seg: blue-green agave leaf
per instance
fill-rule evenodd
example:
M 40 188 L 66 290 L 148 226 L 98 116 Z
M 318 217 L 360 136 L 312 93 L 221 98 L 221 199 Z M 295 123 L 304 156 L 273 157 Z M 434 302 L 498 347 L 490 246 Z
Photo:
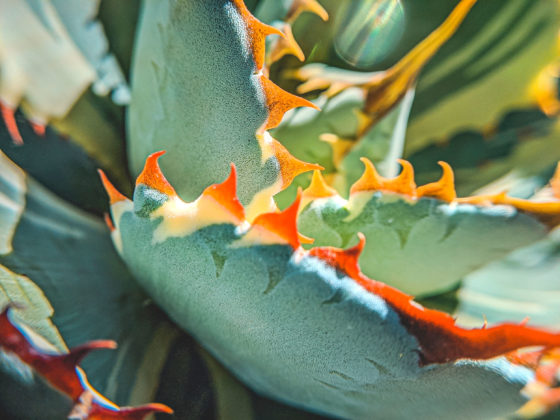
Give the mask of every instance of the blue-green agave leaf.
M 184 203 L 159 170 L 156 161 L 161 154 L 157 153 L 149 158 L 144 170 L 138 179 L 133 202 L 120 195 L 107 183 L 115 226 L 113 237 L 117 248 L 142 286 L 173 320 L 186 329 L 239 378 L 259 393 L 312 411 L 349 418 L 364 418 L 374 412 L 385 418 L 428 418 L 452 416 L 459 418 L 489 418 L 513 412 L 523 404 L 524 398 L 519 392 L 534 377 L 531 371 L 498 357 L 489 360 L 457 359 L 442 355 L 451 349 L 463 349 L 461 344 L 448 345 L 440 336 L 429 339 L 431 324 L 408 319 L 407 310 L 436 319 L 445 318 L 452 325 L 454 320 L 422 308 L 395 290 L 387 295 L 368 289 L 373 284 L 355 269 L 360 247 L 345 251 L 328 248 L 314 248 L 308 252 L 300 248 L 295 223 L 298 201 L 283 212 L 261 214 L 250 224 L 244 220 L 243 209 L 236 197 L 234 172 L 225 182 L 207 188 L 196 201 Z M 390 299 L 392 293 L 406 300 L 406 310 Z M 491 328 L 474 330 L 476 335 L 498 330 Z M 412 334 L 418 322 L 428 329 Z M 526 222 L 534 229 L 539 225 L 529 217 Z M 484 344 L 485 351 L 490 351 L 492 344 Z M 429 207 L 429 201 L 419 205 Z

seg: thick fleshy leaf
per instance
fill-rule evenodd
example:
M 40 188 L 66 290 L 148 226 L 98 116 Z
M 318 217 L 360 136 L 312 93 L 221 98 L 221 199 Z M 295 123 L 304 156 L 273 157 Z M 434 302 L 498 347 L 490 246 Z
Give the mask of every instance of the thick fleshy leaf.
M 60 201 L 32 180 L 4 156 L 0 154 L 0 198 L 0 219 L 4 224 L 2 232 L 13 232 L 15 236 L 5 234 L 2 263 L 33 277 L 38 282 L 0 266 L 0 304 L 6 301 L 4 290 L 12 302 L 23 306 L 25 310 L 16 308 L 11 311 L 15 319 L 23 321 L 61 352 L 67 347 L 60 334 L 70 346 L 93 339 L 108 338 L 118 341 L 119 349 L 93 354 L 86 358 L 83 365 L 92 384 L 110 398 L 122 405 L 138 405 L 151 400 L 159 401 L 173 407 L 177 417 L 197 419 L 216 418 L 221 419 L 236 418 L 234 413 L 253 412 L 252 394 L 222 369 L 206 354 L 200 355 L 200 350 L 193 340 L 170 325 L 142 293 L 113 250 L 109 238 L 109 231 L 97 220 Z M 22 419 L 61 418 L 70 412 L 71 402 L 52 389 L 39 377 L 26 370 L 19 370 L 13 359 L 0 357 L 0 410 L 3 414 Z M 54 325 L 51 321 L 52 305 L 55 310 Z
M 294 204 L 282 212 L 262 213 L 249 224 L 239 210 L 232 175 L 222 183 L 208 187 L 198 199 L 189 203 L 182 201 L 160 171 L 156 160 L 161 154 L 150 156 L 138 180 L 133 202 L 119 196 L 107 182 L 115 228 L 113 238 L 132 271 L 146 290 L 178 324 L 189 331 L 243 381 L 262 394 L 319 412 L 345 417 L 366 417 L 374 412 L 388 418 L 412 416 L 416 418 L 455 417 L 493 417 L 510 413 L 523 404 L 523 398 L 518 392 L 534 377 L 529 369 L 495 357 L 521 347 L 535 345 L 556 346 L 560 344 L 560 336 L 520 325 L 506 324 L 485 329 L 463 330 L 446 314 L 423 308 L 397 290 L 366 278 L 359 270 L 357 262 L 364 245 L 363 236 L 358 247 L 345 250 L 318 246 L 307 252 L 300 247 L 301 236 L 295 227 L 300 195 Z M 401 397 L 404 392 L 409 396 L 404 404 Z
M 384 71 L 369 73 L 361 73 L 326 67 L 317 69 L 315 65 L 305 67 L 292 73 L 298 78 L 306 82 L 298 87 L 298 92 L 304 93 L 319 89 L 326 89 L 325 94 L 329 96 L 333 96 L 350 87 L 355 86 L 363 89 L 366 97 L 362 112 L 362 121 L 358 133 L 358 137 L 369 130 L 404 98 L 407 91 L 413 89 L 419 74 L 423 68 L 438 51 L 454 34 L 476 2 L 476 0 L 460 0 L 441 24 L 422 40 L 396 63 Z M 349 9 L 350 13 L 362 13 L 369 10 L 365 26 L 348 35 L 349 39 L 343 42 L 351 46 L 361 46 L 361 50 L 370 49 L 375 42 L 367 32 L 384 27 L 378 21 L 383 19 L 388 24 L 392 23 L 392 14 L 397 10 L 402 10 L 399 2 L 394 2 L 386 10 L 380 5 L 362 4 L 361 10 L 356 1 Z M 342 33 L 338 36 L 339 41 L 348 36 L 343 32 L 347 32 L 360 23 L 351 20 L 357 18 L 353 16 L 341 20 L 345 22 L 340 29 Z M 382 10 L 385 12 L 376 20 L 373 16 Z
M 482 192 L 499 189 L 503 185 L 512 184 L 521 187 L 526 184 L 529 188 L 523 193 L 526 197 L 545 184 L 548 176 L 552 173 L 560 157 L 560 126 L 558 122 L 554 122 L 553 126 L 541 134 L 532 134 L 528 136 L 520 136 L 520 141 L 507 157 L 502 158 L 483 167 L 465 171 L 458 176 L 462 177 L 462 190 L 470 190 L 477 189 Z M 528 181 L 529 177 L 535 180 L 531 189 Z
M 25 197 L 27 189 L 25 175 L 23 171 L 2 153 L 0 153 L 0 168 L 2 175 L 0 179 L 0 244 L 0 255 L 10 253 L 13 249 L 12 242 L 16 229 L 25 207 Z
M 474 1 L 462 0 L 443 22 L 396 63 L 387 70 L 379 72 L 361 73 L 315 64 L 290 72 L 295 77 L 305 82 L 296 89 L 301 93 L 323 90 L 318 101 L 326 101 L 329 106 L 328 98 L 333 98 L 330 114 L 341 113 L 342 118 L 334 119 L 325 111 L 311 120 L 303 111 L 291 121 L 285 123 L 275 135 L 298 157 L 304 160 L 319 153 L 319 162 L 331 172 L 333 165 L 337 172 L 330 176 L 329 182 L 342 192 L 360 177 L 359 158 L 366 157 L 378 164 L 382 175 L 393 176 L 397 173 L 396 159 L 401 157 L 404 146 L 404 139 L 408 117 L 411 108 L 416 80 L 420 71 L 439 49 L 455 32 L 473 6 Z M 333 151 L 317 145 L 319 139 L 329 143 Z M 370 5 L 372 14 L 376 6 Z M 364 10 L 369 6 L 363 4 Z M 368 31 L 364 27 L 361 32 Z
M 69 2 L 62 0 L 49 0 L 73 41 L 97 73 L 97 78 L 92 87 L 93 91 L 100 95 L 105 95 L 111 92 L 112 98 L 116 103 L 123 105 L 128 103 L 130 99 L 130 93 L 124 76 L 114 55 L 108 51 L 108 42 L 101 23 L 97 19 L 100 0 L 82 0 L 78 2 Z M 46 15 L 46 4 L 42 10 L 38 6 L 35 13 Z
M 348 89 L 331 99 L 323 97 L 320 102 L 322 110 L 319 114 L 306 109 L 298 110 L 277 129 L 272 132 L 298 159 L 319 162 L 325 169 L 329 183 L 344 195 L 362 173 L 360 159 L 366 157 L 377 165 L 381 174 L 392 177 L 398 173 L 397 159 L 402 157 L 407 120 L 414 95 L 412 90 L 404 101 L 358 139 L 354 138 L 359 126 L 359 110 L 364 104 L 364 93 L 358 89 Z M 281 209 L 294 200 L 297 188 L 309 185 L 310 174 L 302 174 L 296 178 L 289 188 L 274 197 Z M 322 101 L 326 101 L 323 106 Z
M 108 52 L 108 45 L 102 26 L 95 18 L 99 4 L 99 0 L 84 0 L 73 2 L 50 0 L 40 2 L 18 0 L 0 2 L 1 28 L 0 44 L 2 76 L 0 80 L 0 106 L 5 123 L 14 142 L 21 145 L 25 140 L 20 132 L 14 113 L 21 103 L 24 114 L 28 117 L 35 132 L 40 135 L 45 134 L 45 124 L 51 122 L 59 132 L 68 135 L 85 149 L 87 153 L 111 171 L 121 185 L 125 185 L 127 176 L 124 170 L 123 129 L 123 111 L 109 100 L 97 97 L 86 90 L 91 83 L 96 93 L 105 95 L 112 90 L 114 100 L 120 104 L 128 103 L 130 95 L 124 77 L 114 56 Z
M 239 171 L 241 201 L 247 204 L 263 202 L 270 209 L 272 195 L 288 185 L 294 176 L 314 167 L 296 160 L 272 139 L 265 130 L 278 125 L 284 113 L 291 108 L 312 105 L 305 100 L 283 91 L 263 75 L 265 36 L 280 33 L 277 29 L 263 24 L 252 16 L 240 0 L 213 0 L 200 2 L 145 1 L 141 19 L 133 66 L 133 90 L 128 122 L 130 130 L 129 154 L 133 173 L 138 174 L 148 154 L 163 149 L 171 153 L 164 166 L 178 192 L 187 199 L 195 198 L 207 186 L 226 176 L 229 163 L 234 161 Z M 180 118 L 167 118 L 171 115 L 180 115 Z M 255 197 L 260 192 L 262 197 Z
M 48 341 L 53 347 L 60 351 L 66 350 L 66 346 L 59 332 L 52 322 L 53 309 L 49 302 L 41 290 L 32 280 L 25 276 L 19 275 L 0 265 L 0 306 L 3 308 L 13 304 L 14 308 L 14 316 Z
M 391 190 L 371 186 L 360 193 L 360 180 L 355 185 L 348 201 L 333 193 L 317 194 L 313 185 L 305 195 L 312 201 L 302 212 L 297 223 L 302 233 L 315 239 L 315 244 L 345 247 L 352 244 L 355 239 L 355 232 L 363 232 L 368 239 L 361 261 L 362 268 L 367 275 L 418 296 L 436 294 L 455 288 L 463 276 L 490 262 L 503 257 L 513 250 L 543 238 L 549 229 L 535 218 L 509 205 L 482 206 L 471 203 L 455 202 L 451 169 L 446 169 L 448 190 L 441 196 L 429 195 L 419 198 L 414 196 L 414 191 L 428 191 L 425 186 L 416 189 L 413 178 L 409 178 L 411 190 L 405 191 L 407 173 L 404 169 L 399 177 L 388 181 L 396 184 Z M 429 184 L 441 189 L 446 179 L 445 174 L 439 184 Z M 362 180 L 369 178 L 367 168 Z

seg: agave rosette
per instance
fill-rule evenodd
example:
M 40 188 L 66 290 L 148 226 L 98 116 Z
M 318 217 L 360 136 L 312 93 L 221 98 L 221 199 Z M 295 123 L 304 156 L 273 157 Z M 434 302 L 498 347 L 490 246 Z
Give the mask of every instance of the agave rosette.
M 542 290 L 558 291 L 553 267 L 557 253 L 555 228 L 560 222 L 560 173 L 541 168 L 540 179 L 531 178 L 534 194 L 506 193 L 512 181 L 489 186 L 484 193 L 457 196 L 455 179 L 462 175 L 441 161 L 441 179 L 417 185 L 412 165 L 401 157 L 434 146 L 425 137 L 405 142 L 407 119 L 412 135 L 438 113 L 437 107 L 420 117 L 413 104 L 426 93 L 420 71 L 457 31 L 480 6 L 473 0 L 460 0 L 425 38 L 386 71 L 362 73 L 334 68 L 323 43 L 315 54 L 324 64 L 300 64 L 307 49 L 303 25 L 325 26 L 338 9 L 335 3 L 304 0 L 247 2 L 255 17 L 242 0 L 146 0 L 140 13 L 132 65 L 131 99 L 127 117 L 127 148 L 131 173 L 137 177 L 131 200 L 123 170 L 114 168 L 115 160 L 102 159 L 104 146 L 91 147 L 91 135 L 67 124 L 69 135 L 81 138 L 91 158 L 73 143 L 61 144 L 53 130 L 39 131 L 30 95 L 28 116 L 35 124 L 18 123 L 5 105 L 5 129 L 19 145 L 2 147 L 22 168 L 2 155 L 0 218 L 1 297 L 14 307 L 1 316 L 2 377 L 36 400 L 26 412 L 7 396 L 0 403 L 9 412 L 32 418 L 33 408 L 58 406 L 71 418 L 141 418 L 155 411 L 171 412 L 167 405 L 145 403 L 154 399 L 167 403 L 182 417 L 265 415 L 269 404 L 252 392 L 322 415 L 349 418 L 438 418 L 491 418 L 513 414 L 536 416 L 554 408 L 559 402 L 557 383 L 559 336 L 553 305 L 534 307 L 546 329 L 529 324 L 521 315 L 531 305 L 505 306 L 505 302 L 532 288 L 513 277 L 510 291 L 507 270 L 519 260 L 526 268 L 522 275 L 541 272 Z M 98 212 L 100 207 L 71 193 L 80 189 L 67 176 L 55 184 L 32 157 L 42 142 L 59 147 L 69 164 L 63 173 L 86 167 L 88 180 L 96 163 L 111 206 L 105 229 L 98 219 L 52 195 L 41 182 L 77 206 Z M 530 99 L 553 119 L 555 103 L 538 61 L 537 78 Z M 53 8 L 47 16 L 59 18 L 70 32 L 68 40 L 81 47 L 79 20 L 90 13 Z M 532 7 L 525 22 L 517 12 L 490 14 L 489 20 L 504 16 L 527 25 L 544 11 L 558 11 L 556 1 Z M 94 341 L 69 352 L 66 346 L 104 338 L 120 343 L 113 356 L 87 356 L 81 369 L 77 365 L 89 349 L 115 347 L 113 341 Z M 116 89 L 117 99 L 128 91 L 119 77 L 110 83 L 98 74 L 97 91 Z M 456 125 L 449 124 L 433 136 L 449 135 L 471 120 L 484 127 L 474 112 Z M 479 319 L 491 299 L 508 310 L 491 312 L 489 325 Z M 502 110 L 520 105 L 509 97 L 492 107 L 493 119 Z M 304 79 L 298 90 L 307 100 L 285 90 L 294 78 Z M 487 82 L 485 78 L 461 82 L 463 92 Z M 428 81 L 441 76 L 446 66 L 427 68 Z M 65 403 L 45 392 L 45 382 L 58 391 Z M 491 161 L 503 175 L 513 164 Z M 197 381 L 212 394 L 189 392 Z M 312 416 L 285 408 L 285 417 Z M 524 183 L 532 173 L 518 173 L 516 186 Z M 481 287 L 495 276 L 500 287 Z M 185 330 L 211 354 L 195 347 Z M 214 357 L 245 385 L 229 376 Z M 49 262 L 64 258 L 64 269 Z M 76 104 L 95 102 L 86 95 Z M 535 255 L 547 258 L 530 264 Z M 88 186 L 90 196 L 100 192 Z

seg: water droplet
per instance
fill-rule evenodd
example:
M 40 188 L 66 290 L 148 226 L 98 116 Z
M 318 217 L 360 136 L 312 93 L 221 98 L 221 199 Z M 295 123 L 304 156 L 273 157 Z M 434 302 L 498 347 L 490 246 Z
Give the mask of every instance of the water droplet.
M 350 0 L 340 11 L 338 22 L 338 30 L 334 39 L 335 50 L 340 57 L 350 64 L 358 68 L 366 68 L 375 65 L 388 55 L 403 35 L 405 24 L 404 10 L 400 0 Z

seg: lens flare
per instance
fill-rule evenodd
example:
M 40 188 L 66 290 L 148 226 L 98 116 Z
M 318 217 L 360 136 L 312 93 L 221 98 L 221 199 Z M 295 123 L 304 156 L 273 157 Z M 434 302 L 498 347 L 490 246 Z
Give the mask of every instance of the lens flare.
M 335 35 L 334 44 L 337 54 L 348 63 L 357 68 L 365 68 L 373 66 L 386 57 L 400 39 L 404 31 L 404 22 L 405 18 L 404 9 L 400 0 L 352 0 L 341 9 L 337 34 Z

